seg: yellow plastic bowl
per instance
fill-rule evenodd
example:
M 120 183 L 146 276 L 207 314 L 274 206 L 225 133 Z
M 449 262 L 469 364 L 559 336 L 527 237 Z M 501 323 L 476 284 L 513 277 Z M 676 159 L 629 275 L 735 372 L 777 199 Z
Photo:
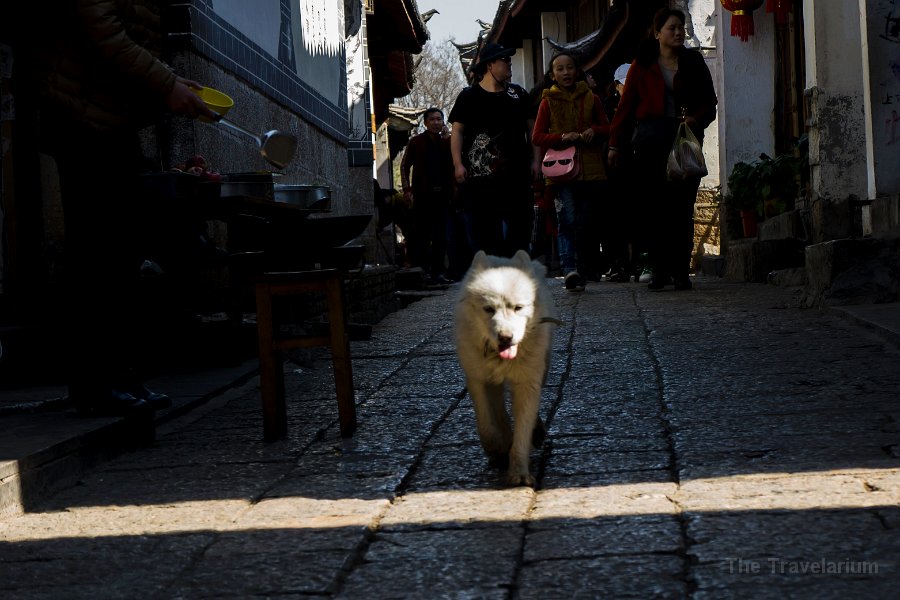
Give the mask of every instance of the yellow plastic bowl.
M 197 95 L 203 100 L 207 107 L 223 116 L 233 107 L 234 102 L 231 97 L 215 89 L 207 87 L 204 87 L 199 90 L 194 90 Z M 212 122 L 207 117 L 199 116 L 200 120 L 207 122 Z

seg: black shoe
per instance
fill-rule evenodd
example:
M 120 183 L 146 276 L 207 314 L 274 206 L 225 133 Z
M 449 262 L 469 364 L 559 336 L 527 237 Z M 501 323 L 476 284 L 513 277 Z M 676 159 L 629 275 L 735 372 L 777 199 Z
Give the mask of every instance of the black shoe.
M 565 289 L 571 292 L 580 292 L 585 290 L 585 279 L 576 271 L 571 271 L 564 277 L 564 285 Z
M 129 387 L 127 393 L 139 399 L 144 401 L 155 411 L 172 407 L 172 401 L 170 397 L 163 393 L 153 392 L 143 385 Z
M 684 276 L 675 278 L 674 285 L 675 290 L 692 290 L 692 283 L 689 276 Z
M 73 404 L 78 412 L 85 415 L 100 416 L 113 416 L 132 417 L 149 415 L 153 410 L 148 402 L 131 394 L 115 390 L 110 390 L 103 394 L 88 396 L 84 395 L 71 397 Z
M 667 284 L 667 278 L 657 277 L 653 277 L 648 284 L 648 289 L 654 291 L 658 291 L 664 289 Z

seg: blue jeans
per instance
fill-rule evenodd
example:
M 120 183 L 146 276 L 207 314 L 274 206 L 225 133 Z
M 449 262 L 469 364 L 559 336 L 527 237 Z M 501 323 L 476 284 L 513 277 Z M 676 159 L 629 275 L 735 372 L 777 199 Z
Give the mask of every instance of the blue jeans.
M 556 207 L 558 227 L 558 243 L 560 267 L 563 274 L 578 270 L 583 276 L 593 268 L 594 257 L 592 255 L 598 248 L 591 248 L 591 203 L 600 200 L 592 197 L 594 188 L 589 182 L 573 182 L 556 186 Z
M 528 251 L 531 239 L 533 215 L 533 194 L 530 187 L 530 179 L 508 175 L 499 178 L 482 177 L 470 179 L 458 191 L 466 209 L 471 211 L 473 233 L 477 249 L 492 255 L 512 257 L 519 248 Z

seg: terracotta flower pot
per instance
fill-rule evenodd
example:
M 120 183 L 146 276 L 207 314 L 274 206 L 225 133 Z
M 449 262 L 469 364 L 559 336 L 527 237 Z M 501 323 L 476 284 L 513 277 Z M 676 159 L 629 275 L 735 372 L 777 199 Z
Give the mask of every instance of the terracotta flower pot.
M 755 210 L 741 210 L 740 213 L 742 222 L 744 237 L 747 238 L 754 238 L 758 235 L 757 214 Z

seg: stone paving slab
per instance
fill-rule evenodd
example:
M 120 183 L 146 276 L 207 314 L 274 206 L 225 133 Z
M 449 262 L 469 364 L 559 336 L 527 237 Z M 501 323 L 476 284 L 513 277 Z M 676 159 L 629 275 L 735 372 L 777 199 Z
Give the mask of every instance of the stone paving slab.
M 478 443 L 471 406 L 453 351 L 449 320 L 455 295 L 431 296 L 383 319 L 368 342 L 352 342 L 359 429 L 352 439 L 339 438 L 330 359 L 324 351 L 293 355 L 285 370 L 289 437 L 270 444 L 263 442 L 258 390 L 255 380 L 160 426 L 154 444 L 99 462 L 54 496 L 30 502 L 26 514 L 0 516 L 0 596 L 23 598 L 410 598 L 802 598 L 895 597 L 900 583 L 900 385 L 900 351 L 887 340 L 831 312 L 800 308 L 791 290 L 698 278 L 694 292 L 650 292 L 643 286 L 601 283 L 580 294 L 565 294 L 553 279 L 562 325 L 558 330 L 541 412 L 548 428 L 548 441 L 531 455 L 536 488 L 506 488 L 501 472 L 488 466 Z
M 850 319 L 854 322 L 863 325 L 879 335 L 889 340 L 895 344 L 900 344 L 900 303 L 889 303 L 830 307 L 831 310 Z
M 641 554 L 602 556 L 585 559 L 568 559 L 561 561 L 540 561 L 529 564 L 520 577 L 521 591 L 517 590 L 516 597 L 534 599 L 553 598 L 561 600 L 565 598 L 676 598 L 683 597 L 687 587 L 683 580 L 683 560 L 675 554 L 650 554 Z
M 559 560 L 571 558 L 590 558 L 599 556 L 645 554 L 650 553 L 677 553 L 681 548 L 680 522 L 672 515 L 653 515 L 599 518 L 576 522 L 569 520 L 545 519 L 533 519 L 528 523 L 523 558 L 526 562 Z
M 385 531 L 376 534 L 363 562 L 348 579 L 339 597 L 350 598 L 370 597 L 375 598 L 426 596 L 446 597 L 451 589 L 454 597 L 505 598 L 507 593 L 506 586 L 515 573 L 521 542 L 521 531 L 512 527 L 482 527 L 473 528 L 415 531 Z

